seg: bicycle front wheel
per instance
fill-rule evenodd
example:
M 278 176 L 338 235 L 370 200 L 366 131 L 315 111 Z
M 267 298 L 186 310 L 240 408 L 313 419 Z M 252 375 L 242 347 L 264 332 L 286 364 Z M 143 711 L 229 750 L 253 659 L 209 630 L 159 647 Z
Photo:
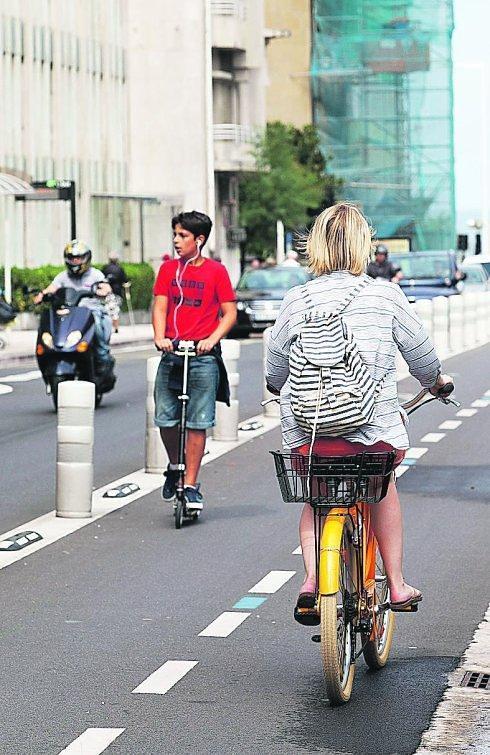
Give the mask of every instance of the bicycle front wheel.
M 339 576 L 339 589 L 336 595 L 322 595 L 320 600 L 321 636 L 321 651 L 323 668 L 328 697 L 332 706 L 340 705 L 349 701 L 352 692 L 355 670 L 355 634 L 353 622 L 357 612 L 357 593 L 355 588 L 356 578 L 356 553 L 352 543 L 351 529 L 347 521 L 344 525 L 339 552 L 340 563 Z
M 388 660 L 392 644 L 395 622 L 395 616 L 389 608 L 379 610 L 379 607 L 388 602 L 389 596 L 385 568 L 379 549 L 377 549 L 376 556 L 375 589 L 374 602 L 373 631 L 369 637 L 362 637 L 364 659 L 370 669 L 379 670 L 385 666 Z

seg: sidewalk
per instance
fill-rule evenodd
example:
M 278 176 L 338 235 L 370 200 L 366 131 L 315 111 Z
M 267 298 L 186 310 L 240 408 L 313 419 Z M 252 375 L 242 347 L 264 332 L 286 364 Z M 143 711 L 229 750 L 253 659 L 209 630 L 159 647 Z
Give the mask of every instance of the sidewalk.
M 7 343 L 6 347 L 0 350 L 0 367 L 22 362 L 25 360 L 34 358 L 35 354 L 37 331 L 33 330 L 19 331 L 21 330 L 5 330 L 0 333 L 2 337 Z M 147 343 L 151 343 L 153 335 L 151 324 L 140 324 L 132 326 L 128 325 L 124 326 L 120 326 L 118 333 L 113 333 L 111 339 L 111 346 L 116 347 L 124 345 L 138 345 Z

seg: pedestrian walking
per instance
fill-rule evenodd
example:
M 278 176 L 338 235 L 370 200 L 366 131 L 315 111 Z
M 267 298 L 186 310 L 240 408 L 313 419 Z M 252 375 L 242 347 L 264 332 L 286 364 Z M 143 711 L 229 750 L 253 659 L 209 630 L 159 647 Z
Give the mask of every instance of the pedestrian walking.
M 102 271 L 112 288 L 113 295 L 107 302 L 107 310 L 112 322 L 114 330 L 117 334 L 119 327 L 120 310 L 122 302 L 123 286 L 129 282 L 127 276 L 119 261 L 119 256 L 117 251 L 110 251 L 108 257 L 109 263 L 103 267 Z

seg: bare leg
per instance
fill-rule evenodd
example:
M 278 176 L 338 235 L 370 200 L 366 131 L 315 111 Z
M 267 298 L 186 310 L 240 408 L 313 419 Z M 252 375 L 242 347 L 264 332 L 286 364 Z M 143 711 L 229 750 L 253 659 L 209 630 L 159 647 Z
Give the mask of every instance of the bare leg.
M 160 428 L 160 435 L 169 458 L 170 463 L 174 464 L 178 464 L 178 448 L 179 428 L 178 425 L 174 427 L 164 428 Z
M 206 438 L 206 430 L 189 429 L 187 432 L 186 451 L 186 466 L 185 485 L 195 485 L 197 481 L 201 462 L 204 454 Z
M 402 571 L 403 545 L 403 537 L 402 514 L 398 495 L 395 484 L 391 480 L 385 497 L 379 504 L 371 506 L 371 525 L 377 541 L 386 570 L 388 585 L 392 601 L 401 601 L 410 597 L 414 589 L 404 581 Z
M 316 588 L 316 568 L 315 547 L 314 524 L 314 515 L 312 507 L 306 502 L 301 515 L 299 526 L 299 530 L 301 546 L 306 575 L 300 592 L 315 592 Z

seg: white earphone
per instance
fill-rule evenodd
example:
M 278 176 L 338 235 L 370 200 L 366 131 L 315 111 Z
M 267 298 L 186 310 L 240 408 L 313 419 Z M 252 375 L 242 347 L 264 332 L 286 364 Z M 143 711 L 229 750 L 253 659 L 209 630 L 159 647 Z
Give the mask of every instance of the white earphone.
M 196 254 L 185 262 L 182 268 L 176 270 L 176 283 L 179 290 L 180 297 L 173 314 L 173 320 L 175 335 L 175 339 L 178 339 L 180 335 L 177 326 L 177 314 L 184 301 L 184 296 L 182 282 L 185 271 L 188 265 L 193 261 L 199 257 L 201 242 L 197 239 L 196 244 L 197 250 Z

